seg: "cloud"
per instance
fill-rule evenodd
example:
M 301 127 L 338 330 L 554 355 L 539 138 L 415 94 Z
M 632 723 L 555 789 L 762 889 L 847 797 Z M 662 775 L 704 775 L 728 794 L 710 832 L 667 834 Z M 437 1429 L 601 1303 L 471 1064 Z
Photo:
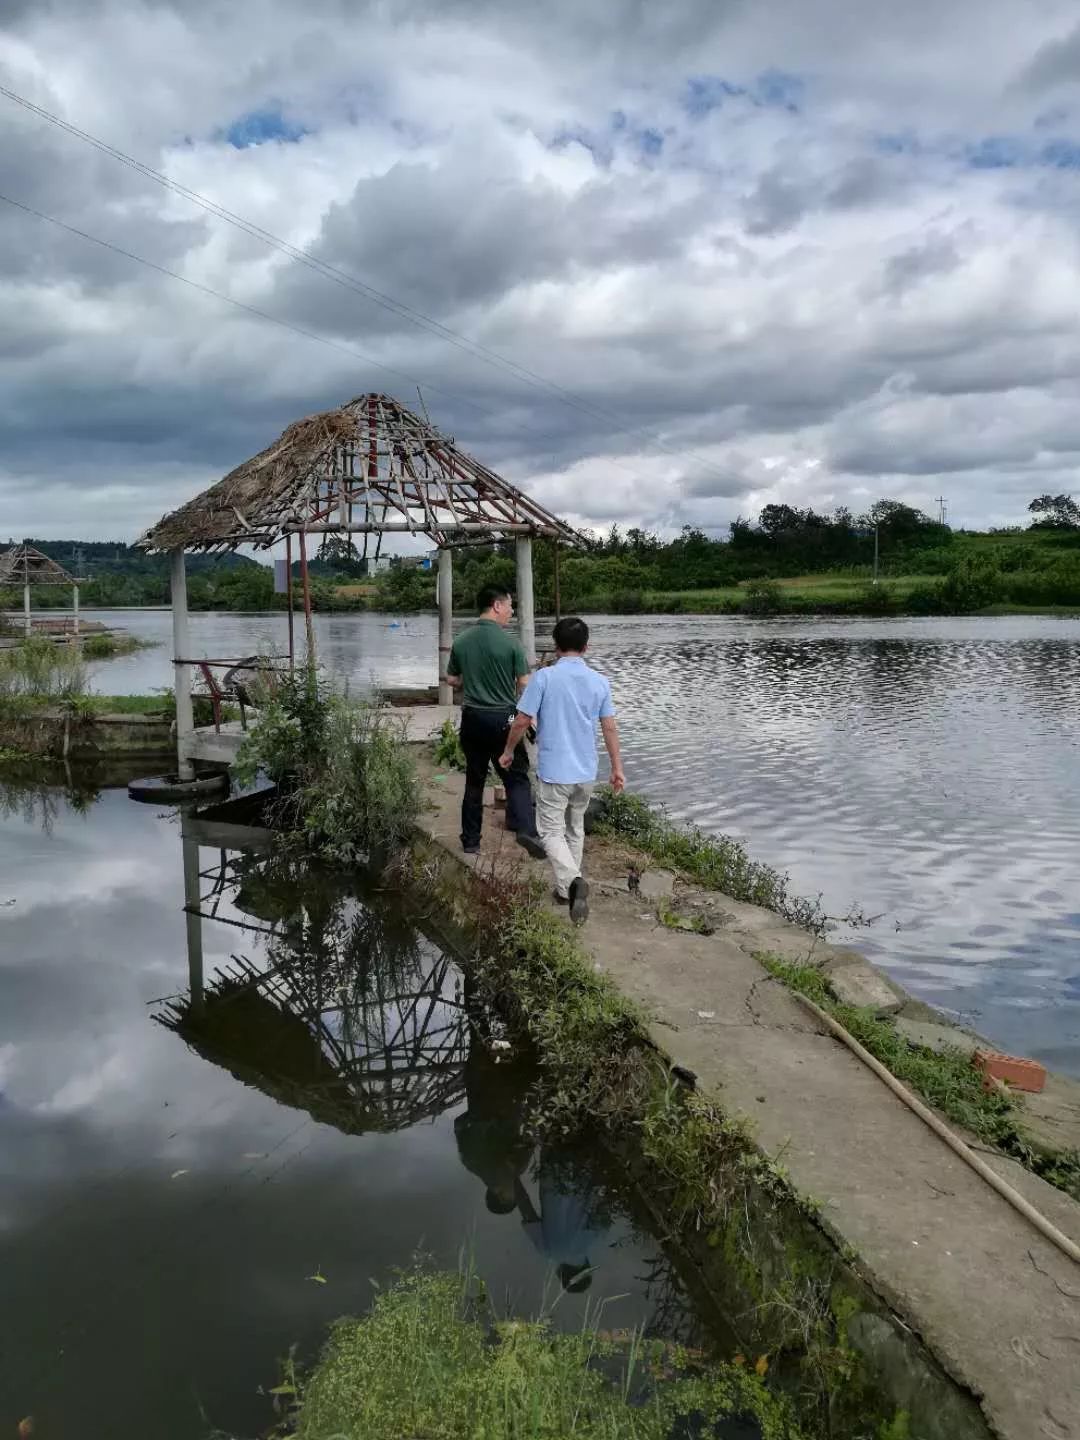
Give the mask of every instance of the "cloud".
M 286 323 L 280 328 L 0 201 L 0 532 L 126 537 L 264 445 L 295 417 L 376 388 L 415 404 L 417 383 L 434 418 L 495 468 L 583 524 L 725 525 L 770 499 L 825 508 L 886 492 L 915 500 L 948 485 L 952 516 L 966 524 L 1024 518 L 1026 475 L 1042 489 L 1072 487 L 1080 361 L 1070 301 L 1080 286 L 1080 114 L 1070 108 L 1080 37 L 1014 0 L 941 6 L 782 0 L 766 10 L 745 2 L 556 0 L 542 12 L 480 0 L 412 0 L 407 4 L 256 0 L 241 13 L 213 1 L 55 0 L 49 6 L 7 4 L 0 39 L 0 81 L 396 302 L 326 277 L 1 98 L 0 193 Z

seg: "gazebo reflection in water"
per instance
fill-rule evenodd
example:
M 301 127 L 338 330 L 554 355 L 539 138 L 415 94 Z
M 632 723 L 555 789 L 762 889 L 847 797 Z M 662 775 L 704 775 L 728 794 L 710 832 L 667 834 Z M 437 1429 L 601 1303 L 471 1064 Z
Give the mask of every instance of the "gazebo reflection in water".
M 464 1100 L 470 1029 L 462 974 L 451 958 L 415 931 L 363 876 L 341 876 L 272 850 L 264 831 L 249 829 L 242 850 L 220 843 L 207 851 L 200 840 L 227 840 L 235 847 L 242 827 L 215 825 L 186 815 L 183 835 L 189 971 L 188 993 L 169 1001 L 154 1018 L 180 1035 L 201 1056 L 229 1070 L 238 1080 L 347 1133 L 398 1131 L 442 1113 Z M 207 919 L 233 926 L 245 939 L 209 982 L 203 978 L 202 927 Z

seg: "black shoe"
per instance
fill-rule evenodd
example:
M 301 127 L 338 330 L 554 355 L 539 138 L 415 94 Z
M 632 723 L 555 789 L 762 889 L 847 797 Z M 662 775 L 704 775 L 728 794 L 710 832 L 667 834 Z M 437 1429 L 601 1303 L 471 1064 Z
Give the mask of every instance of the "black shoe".
M 469 844 L 462 842 L 462 852 L 466 855 L 478 855 L 480 852 L 480 847 L 479 843 Z
M 546 859 L 546 851 L 541 841 L 537 835 L 518 832 L 516 836 L 517 842 L 524 849 L 535 859 L 541 860 Z
M 568 896 L 560 895 L 557 891 L 553 891 L 553 898 L 556 904 L 563 907 L 568 907 L 570 904 L 570 900 Z
M 583 925 L 589 916 L 589 905 L 588 901 L 589 885 L 581 876 L 571 883 L 569 899 L 571 919 L 575 925 Z

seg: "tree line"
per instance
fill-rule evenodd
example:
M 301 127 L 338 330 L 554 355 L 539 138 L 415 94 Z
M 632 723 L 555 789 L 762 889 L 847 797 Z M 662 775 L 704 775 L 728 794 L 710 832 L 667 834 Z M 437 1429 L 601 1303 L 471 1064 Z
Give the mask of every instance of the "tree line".
M 770 583 L 801 576 L 843 572 L 869 581 L 876 541 L 886 598 L 890 579 L 901 576 L 941 577 L 922 600 L 924 610 L 945 602 L 944 582 L 953 585 L 949 605 L 957 605 L 959 592 L 991 599 L 1036 604 L 1080 604 L 1080 522 L 1080 508 L 1070 495 L 1041 495 L 1031 500 L 1029 529 L 986 533 L 958 532 L 902 501 L 883 497 L 858 516 L 842 506 L 827 514 L 783 504 L 765 505 L 755 521 L 739 517 L 722 537 L 688 525 L 671 539 L 634 527 L 586 535 L 583 550 L 560 550 L 559 587 L 562 609 L 630 611 L 652 608 L 695 608 L 697 592 L 752 589 L 759 600 L 772 594 Z M 435 606 L 435 574 L 394 557 L 390 570 L 372 576 L 347 536 L 327 536 L 309 565 L 313 605 L 318 610 L 380 609 L 421 611 Z M 169 604 L 168 559 L 114 543 L 29 540 L 31 544 L 86 579 L 81 592 L 83 606 L 104 608 Z M 246 556 L 188 556 L 188 596 L 191 609 L 249 611 L 284 609 L 285 597 L 275 595 L 272 568 Z M 484 584 L 516 585 L 514 545 L 463 548 L 455 557 L 455 600 L 466 609 Z M 556 556 L 552 543 L 534 545 L 534 583 L 539 610 L 552 611 L 556 596 Z M 34 590 L 34 605 L 65 607 L 71 600 L 63 587 Z M 17 609 L 22 597 L 0 594 L 1 607 Z M 300 604 L 299 567 L 294 564 L 295 604 Z

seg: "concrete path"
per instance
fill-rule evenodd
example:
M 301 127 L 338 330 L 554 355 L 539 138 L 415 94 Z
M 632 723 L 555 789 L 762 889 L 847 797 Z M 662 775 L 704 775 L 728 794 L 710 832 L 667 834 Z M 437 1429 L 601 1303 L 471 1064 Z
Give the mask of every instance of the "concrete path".
M 883 1299 L 920 1336 L 951 1376 L 979 1397 L 991 1429 L 1007 1440 L 1080 1440 L 1080 1268 L 1049 1243 L 952 1152 L 840 1043 L 822 1031 L 810 1014 L 755 961 L 755 951 L 805 958 L 811 938 L 768 912 L 720 897 L 722 926 L 712 938 L 672 931 L 658 924 L 653 906 L 639 897 L 597 884 L 584 940 L 601 968 L 654 1016 L 653 1037 L 674 1062 L 693 1071 L 702 1087 L 716 1094 L 729 1114 L 747 1116 L 763 1151 L 783 1164 L 795 1189 L 818 1202 L 824 1226 L 859 1254 L 859 1270 Z M 1080 1244 L 1080 1206 L 1009 1160 L 983 1155 L 1054 1223 Z M 422 823 L 432 837 L 457 855 L 461 778 L 450 774 L 429 782 L 434 807 Z M 482 862 L 545 869 L 528 860 L 502 828 L 502 813 L 487 811 Z M 593 847 L 594 865 L 603 874 L 602 847 Z

